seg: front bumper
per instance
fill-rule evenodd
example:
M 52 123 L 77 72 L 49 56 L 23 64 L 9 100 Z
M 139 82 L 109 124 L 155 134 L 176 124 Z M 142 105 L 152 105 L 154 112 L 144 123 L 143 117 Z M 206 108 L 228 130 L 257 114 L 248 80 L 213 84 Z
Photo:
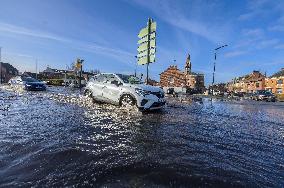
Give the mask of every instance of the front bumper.
M 141 110 L 153 110 L 160 109 L 165 105 L 166 101 L 164 97 L 162 98 L 157 97 L 156 95 L 150 94 L 148 95 L 142 96 L 138 96 L 137 103 L 138 108 Z
M 261 96 L 257 99 L 264 101 L 272 101 L 272 102 L 276 100 L 276 98 L 272 96 Z
M 30 91 L 45 91 L 46 89 L 46 87 L 44 86 L 39 86 L 33 85 L 29 86 L 25 85 L 24 88 L 25 90 Z

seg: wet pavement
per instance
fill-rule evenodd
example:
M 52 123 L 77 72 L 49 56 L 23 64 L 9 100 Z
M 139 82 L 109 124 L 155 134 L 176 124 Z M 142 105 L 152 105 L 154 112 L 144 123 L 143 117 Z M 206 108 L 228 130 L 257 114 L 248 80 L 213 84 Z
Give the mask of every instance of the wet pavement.
M 261 103 L 245 101 L 225 101 L 204 99 L 200 102 L 182 103 L 170 101 L 168 105 L 161 111 L 149 113 L 142 113 L 132 109 L 122 109 L 116 106 L 95 103 L 79 94 L 78 90 L 50 87 L 47 92 L 15 92 L 2 87 L 0 91 L 0 187 L 30 186 L 39 187 L 72 186 L 79 187 L 83 186 L 124 187 L 187 187 L 191 186 L 212 187 L 284 187 L 284 103 Z

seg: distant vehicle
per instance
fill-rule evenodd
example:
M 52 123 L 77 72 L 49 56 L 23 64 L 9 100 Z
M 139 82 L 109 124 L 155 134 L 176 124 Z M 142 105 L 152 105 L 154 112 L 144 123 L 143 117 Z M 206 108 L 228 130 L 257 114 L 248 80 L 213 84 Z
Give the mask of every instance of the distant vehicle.
M 266 101 L 275 102 L 276 100 L 276 99 L 275 95 L 270 92 L 271 91 L 263 90 L 259 90 L 255 92 L 252 97 L 253 100 L 262 101 Z
M 154 86 L 146 85 L 142 83 L 137 77 L 127 75 L 119 74 L 106 73 L 102 73 L 95 76 L 90 79 L 86 86 L 85 91 L 85 95 L 93 98 L 94 100 L 101 101 L 118 105 L 125 107 L 128 106 L 137 106 L 139 110 L 149 110 L 160 109 L 165 105 L 164 92 L 161 88 Z
M 245 93 L 243 97 L 245 99 L 253 99 L 253 95 L 254 97 L 253 93 Z
M 8 83 L 9 85 L 19 87 L 25 90 L 32 91 L 42 91 L 46 90 L 46 86 L 45 83 L 31 77 L 20 76 L 16 76 L 18 77 L 11 78 Z
M 169 94 L 173 94 L 175 92 L 174 89 L 175 88 L 168 88 L 166 93 Z

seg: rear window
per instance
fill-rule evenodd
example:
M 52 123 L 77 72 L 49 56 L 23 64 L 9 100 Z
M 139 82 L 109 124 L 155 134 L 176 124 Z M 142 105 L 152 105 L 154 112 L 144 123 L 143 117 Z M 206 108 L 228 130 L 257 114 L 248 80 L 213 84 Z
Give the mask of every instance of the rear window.
M 29 82 L 39 82 L 39 81 L 31 77 L 22 77 L 22 81 Z

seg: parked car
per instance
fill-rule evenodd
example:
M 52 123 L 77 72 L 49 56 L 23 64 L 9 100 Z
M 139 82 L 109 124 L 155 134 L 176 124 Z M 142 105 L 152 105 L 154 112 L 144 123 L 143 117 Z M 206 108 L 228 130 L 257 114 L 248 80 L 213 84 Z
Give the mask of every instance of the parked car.
M 270 91 L 263 90 L 259 90 L 257 91 L 253 94 L 252 100 L 253 99 L 259 101 L 268 101 L 275 102 L 276 100 L 276 99 L 275 95 L 270 92 Z
M 160 109 L 165 105 L 164 92 L 161 88 L 154 86 L 146 85 L 141 82 L 137 77 L 121 74 L 106 73 L 102 73 L 95 76 L 90 79 L 86 86 L 85 91 L 85 95 L 91 97 L 95 100 L 114 104 L 122 106 L 132 106 L 136 105 L 140 110 L 149 110 Z
M 20 76 L 16 76 L 18 77 L 11 78 L 8 83 L 9 85 L 22 88 L 22 89 L 32 91 L 42 91 L 46 90 L 46 87 L 45 83 L 31 77 Z
M 167 94 L 173 94 L 175 92 L 174 89 L 175 88 L 168 88 L 167 90 Z
M 254 97 L 253 93 L 245 93 L 243 97 L 245 99 L 253 99 L 253 95 Z
M 230 92 L 232 93 L 228 94 L 228 98 L 237 99 L 238 100 L 242 98 L 243 96 L 244 98 L 244 93 L 240 92 Z

